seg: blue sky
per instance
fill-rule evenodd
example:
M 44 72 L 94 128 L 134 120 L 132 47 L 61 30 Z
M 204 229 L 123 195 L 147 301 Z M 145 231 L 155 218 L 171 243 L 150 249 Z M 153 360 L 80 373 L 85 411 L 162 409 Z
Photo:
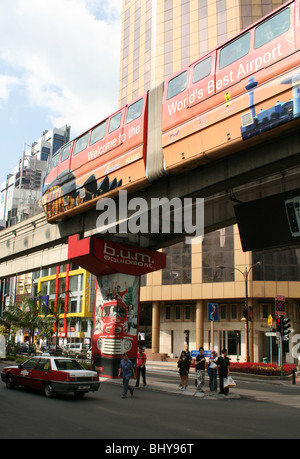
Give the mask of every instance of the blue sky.
M 0 0 L 0 28 L 1 32 L 0 55 L 0 158 L 0 184 L 17 164 L 22 155 L 25 144 L 30 145 L 39 138 L 44 130 L 62 126 L 66 124 L 70 125 L 72 138 L 113 112 L 118 108 L 118 97 L 122 0 Z

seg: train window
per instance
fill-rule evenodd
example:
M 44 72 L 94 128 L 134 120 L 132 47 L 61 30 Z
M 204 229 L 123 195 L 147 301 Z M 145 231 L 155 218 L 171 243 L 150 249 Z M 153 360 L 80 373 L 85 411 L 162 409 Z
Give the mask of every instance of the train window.
M 70 144 L 62 150 L 61 157 L 61 162 L 62 162 L 68 158 L 70 153 L 71 148 L 71 144 Z
M 206 77 L 210 74 L 211 70 L 212 57 L 210 55 L 208 58 L 202 61 L 195 65 L 193 73 L 193 83 L 195 83 Z
M 53 156 L 49 159 L 48 164 L 46 170 L 46 176 L 50 171 L 51 169 L 57 166 L 61 150 L 62 149 L 60 149 L 56 151 Z
M 167 100 L 168 100 L 185 90 L 187 85 L 187 72 L 186 70 L 169 81 L 168 85 L 167 96 Z
M 140 99 L 128 107 L 126 118 L 126 124 L 127 124 L 133 121 L 139 117 L 142 113 L 143 107 L 143 99 Z
M 121 123 L 121 117 L 122 113 L 120 112 L 114 116 L 110 119 L 108 131 L 110 133 L 119 128 Z
M 91 145 L 104 138 L 105 133 L 106 129 L 106 121 L 105 121 L 93 129 L 91 134 L 90 141 L 90 145 Z
M 255 33 L 255 42 L 254 44 L 255 48 L 258 48 L 269 42 L 279 36 L 288 31 L 290 27 L 290 10 L 291 9 L 287 8 L 273 17 L 267 20 L 256 28 Z
M 246 33 L 246 34 L 222 48 L 220 52 L 220 57 L 219 68 L 222 69 L 248 54 L 250 47 L 250 33 Z
M 76 142 L 76 143 L 73 155 L 74 154 L 75 155 L 82 151 L 87 147 L 88 141 L 89 133 L 86 133 L 86 134 L 80 137 Z

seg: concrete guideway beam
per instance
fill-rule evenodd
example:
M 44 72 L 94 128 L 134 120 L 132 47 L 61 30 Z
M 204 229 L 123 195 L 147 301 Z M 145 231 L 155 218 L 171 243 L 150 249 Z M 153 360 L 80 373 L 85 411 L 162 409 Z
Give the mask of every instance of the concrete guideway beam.
M 300 167 L 300 133 L 296 131 L 287 131 L 284 135 L 255 147 L 224 158 L 202 167 L 196 168 L 179 175 L 167 176 L 159 180 L 149 187 L 134 194 L 128 196 L 128 198 L 141 197 L 148 203 L 155 197 L 165 197 L 170 200 L 176 197 L 184 198 L 189 197 L 205 199 L 204 227 L 205 233 L 235 223 L 232 197 L 244 202 L 294 189 L 299 187 Z M 40 268 L 42 259 L 44 265 L 53 265 L 67 261 L 67 248 L 68 237 L 78 233 L 83 237 L 95 236 L 119 242 L 125 241 L 130 244 L 156 250 L 156 249 L 176 243 L 184 239 L 185 234 L 113 234 L 99 235 L 96 223 L 99 212 L 94 208 L 87 213 L 77 216 L 58 224 L 47 224 L 44 214 L 37 215 L 0 232 L 0 279 L 16 273 L 28 272 Z M 57 258 L 53 260 L 52 252 Z

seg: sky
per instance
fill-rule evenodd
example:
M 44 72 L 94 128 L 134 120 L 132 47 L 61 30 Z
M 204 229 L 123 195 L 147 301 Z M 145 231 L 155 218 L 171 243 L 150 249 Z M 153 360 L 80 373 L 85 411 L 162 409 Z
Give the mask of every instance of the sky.
M 0 57 L 0 185 L 19 162 L 25 146 L 25 151 L 41 136 L 43 131 L 61 127 L 67 124 L 71 126 L 71 138 L 75 137 L 118 109 L 118 103 L 122 0 L 0 0 L 0 28 L 1 32 Z

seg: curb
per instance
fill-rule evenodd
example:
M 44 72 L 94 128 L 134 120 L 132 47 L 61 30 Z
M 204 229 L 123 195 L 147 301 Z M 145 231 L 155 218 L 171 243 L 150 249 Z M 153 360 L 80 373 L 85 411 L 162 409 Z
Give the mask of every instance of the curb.
M 138 392 L 140 391 L 149 390 L 154 392 L 165 393 L 178 396 L 190 397 L 194 397 L 199 399 L 214 400 L 228 400 L 239 399 L 242 397 L 238 394 L 230 391 L 228 395 L 220 394 L 216 392 L 211 393 L 210 391 L 205 391 L 202 393 L 196 390 L 190 390 L 188 389 L 184 391 L 178 388 L 167 386 L 167 384 L 164 388 L 163 383 L 159 385 L 154 384 L 153 386 L 150 381 L 145 387 L 134 388 L 134 390 Z M 120 388 L 122 385 L 122 380 L 119 379 L 103 378 L 100 377 L 101 384 L 107 382 L 120 385 Z

